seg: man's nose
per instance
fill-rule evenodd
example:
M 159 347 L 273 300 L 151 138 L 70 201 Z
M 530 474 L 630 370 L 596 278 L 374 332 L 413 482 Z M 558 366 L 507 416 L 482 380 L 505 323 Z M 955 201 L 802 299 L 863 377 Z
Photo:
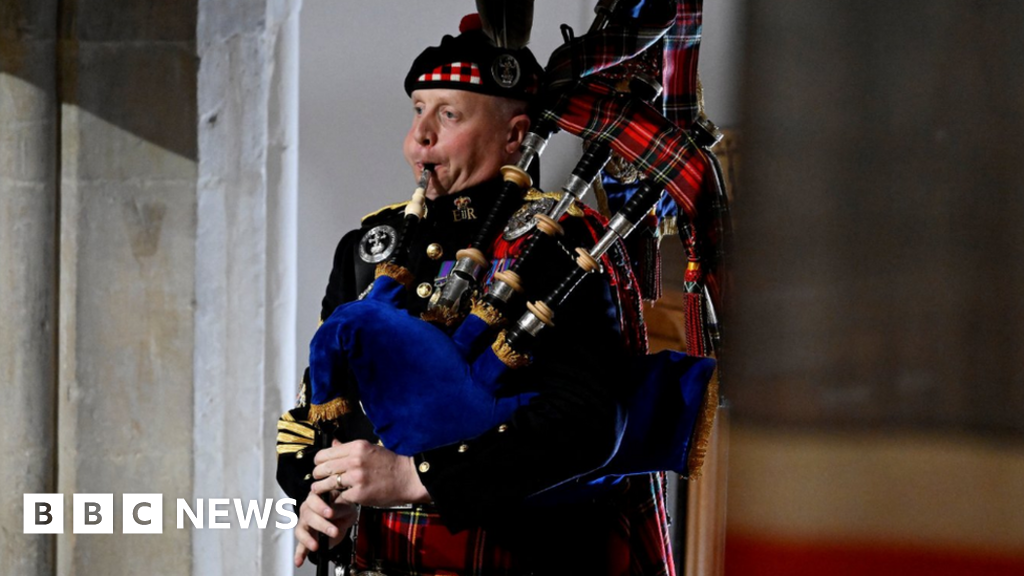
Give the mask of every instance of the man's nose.
M 422 146 L 427 147 L 434 145 L 437 142 L 436 131 L 428 119 L 418 121 L 414 130 L 414 135 L 416 142 Z

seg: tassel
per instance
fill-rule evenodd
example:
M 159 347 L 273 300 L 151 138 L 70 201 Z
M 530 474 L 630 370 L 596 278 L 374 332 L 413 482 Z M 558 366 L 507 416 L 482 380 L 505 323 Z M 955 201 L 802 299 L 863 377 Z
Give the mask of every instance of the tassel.
M 652 223 L 639 240 L 639 254 L 638 279 L 641 297 L 645 300 L 655 302 L 662 298 L 662 268 L 660 246 L 660 240 L 656 234 L 657 226 Z M 645 227 L 653 220 L 656 224 L 656 217 L 649 213 Z
M 707 356 L 707 348 L 704 334 L 705 318 L 703 306 L 703 291 L 701 287 L 701 268 L 699 262 L 691 259 L 688 263 L 686 272 L 684 276 L 684 284 L 686 288 L 685 316 L 686 336 L 686 352 L 692 356 Z
M 657 216 L 652 212 L 647 214 L 625 241 L 630 262 L 634 272 L 640 297 L 645 301 L 654 302 L 658 301 L 662 295 L 662 273 L 659 230 L 659 224 Z

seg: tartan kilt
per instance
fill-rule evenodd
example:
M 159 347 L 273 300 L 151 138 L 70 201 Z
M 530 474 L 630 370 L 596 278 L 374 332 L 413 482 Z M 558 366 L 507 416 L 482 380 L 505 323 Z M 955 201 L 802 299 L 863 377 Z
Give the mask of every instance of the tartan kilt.
M 612 512 L 601 522 L 595 539 L 593 522 L 588 518 L 575 518 L 572 513 L 558 517 L 553 523 L 544 509 L 536 509 L 536 521 L 518 532 L 531 539 L 512 545 L 478 527 L 453 533 L 444 526 L 438 513 L 430 506 L 418 506 L 405 510 L 364 508 L 360 516 L 357 534 L 355 565 L 356 570 L 377 570 L 388 576 L 520 576 L 559 573 L 618 576 L 675 576 L 668 534 L 662 478 L 657 475 L 630 476 L 601 507 Z
M 476 527 L 453 534 L 443 525 L 437 512 L 431 506 L 416 506 L 409 510 L 377 509 L 363 508 L 360 514 L 357 536 L 355 567 L 360 570 L 369 569 L 378 570 L 389 576 L 441 576 L 453 575 L 512 576 L 517 574 L 511 552 L 489 537 L 484 529 Z

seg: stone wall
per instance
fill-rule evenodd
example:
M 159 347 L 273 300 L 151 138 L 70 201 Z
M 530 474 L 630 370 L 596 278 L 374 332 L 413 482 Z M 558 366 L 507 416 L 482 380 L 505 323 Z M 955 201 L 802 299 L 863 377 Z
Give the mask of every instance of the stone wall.
M 290 559 L 290 533 L 276 530 L 176 530 L 175 500 L 217 497 L 259 499 L 279 496 L 273 478 L 275 419 L 290 398 L 293 384 L 296 107 L 295 53 L 299 0 L 197 0 L 5 2 L 0 12 L 0 105 L 0 320 L 0 373 L 6 398 L 2 405 L 3 466 L 4 500 L 1 571 L 5 574 L 133 574 L 143 569 L 165 574 L 280 574 Z M 65 533 L 55 537 L 21 535 L 22 493 L 59 492 L 65 495 Z M 114 493 L 114 535 L 71 534 L 72 493 Z M 163 493 L 163 535 L 122 535 L 120 500 L 124 493 Z
M 21 0 L 4 3 L 0 9 L 0 130 L 0 391 L 3 397 L 0 403 L 0 485 L 5 486 L 0 495 L 0 575 L 53 574 L 55 549 L 53 536 L 21 534 L 22 494 L 55 492 L 55 440 L 57 277 L 57 170 L 58 154 L 55 39 L 57 31 L 57 0 Z

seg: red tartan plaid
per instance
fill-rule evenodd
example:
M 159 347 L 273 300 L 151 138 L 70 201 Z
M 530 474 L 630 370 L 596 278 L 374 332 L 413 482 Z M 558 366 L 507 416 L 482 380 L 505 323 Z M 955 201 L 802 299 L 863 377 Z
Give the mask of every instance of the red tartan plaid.
M 431 72 L 420 75 L 416 82 L 442 81 L 445 82 L 461 82 L 478 85 L 482 83 L 479 69 L 476 64 L 468 62 L 455 62 L 443 65 L 436 68 Z
M 565 99 L 559 113 L 547 109 L 542 115 L 545 119 L 556 121 L 559 127 L 584 139 L 607 143 L 613 150 L 632 163 L 649 178 L 665 186 L 667 191 L 692 219 L 697 217 L 697 203 L 709 165 L 706 159 L 686 131 L 676 126 L 650 105 L 633 99 L 622 98 L 598 80 L 582 85 Z
M 475 528 L 452 534 L 442 523 L 438 514 L 420 505 L 410 510 L 380 510 L 364 509 L 360 518 L 356 551 L 356 567 L 362 569 L 377 569 L 391 576 L 438 576 L 451 574 L 486 576 L 515 575 L 512 555 L 481 528 Z
M 680 0 L 673 2 L 650 2 L 650 9 L 642 10 L 636 19 L 625 18 L 612 22 L 602 30 L 576 39 L 553 54 L 546 69 L 547 91 L 558 98 L 542 116 L 557 120 L 559 127 L 582 138 L 609 143 L 616 152 L 632 163 L 648 177 L 665 186 L 669 194 L 694 224 L 696 236 L 687 241 L 700 243 L 705 264 L 704 278 L 715 306 L 720 305 L 720 284 L 717 257 L 722 239 L 719 233 L 727 224 L 709 196 L 702 193 L 704 176 L 710 168 L 708 160 L 698 151 L 686 132 L 697 116 L 697 69 L 702 27 L 702 0 Z M 649 48 L 662 54 L 662 114 L 638 102 L 615 101 L 608 87 L 618 75 L 627 73 L 622 65 Z M 573 71 L 586 81 L 567 92 L 559 93 L 573 84 Z
M 696 80 L 702 28 L 702 0 L 680 0 L 676 5 L 676 15 L 674 23 L 664 37 L 662 78 L 663 90 L 663 110 L 666 117 L 676 125 L 684 128 L 689 126 L 697 117 L 698 109 Z
M 583 77 L 595 74 L 636 56 L 661 39 L 673 24 L 675 15 L 667 2 L 659 9 L 644 11 L 637 20 L 612 21 L 604 28 L 577 38 L 570 44 L 559 47 L 551 56 L 545 70 L 546 90 L 556 91 L 574 81 L 574 71 Z
M 516 555 L 480 527 L 452 534 L 442 523 L 439 515 L 425 507 L 416 507 L 410 510 L 363 510 L 359 523 L 355 567 L 361 570 L 376 569 L 390 576 L 513 576 L 527 574 L 529 570 Z M 669 541 L 662 483 L 656 475 L 629 477 L 623 492 L 615 497 L 617 514 L 612 523 L 614 527 L 603 542 L 593 542 L 593 549 L 566 550 L 566 554 L 603 554 L 600 563 L 607 562 L 607 572 L 598 573 L 588 572 L 588 576 L 675 576 L 674 563 Z M 546 527 L 547 533 L 563 531 L 567 534 L 573 530 L 573 525 Z M 537 510 L 537 523 L 545 522 L 544 510 Z

